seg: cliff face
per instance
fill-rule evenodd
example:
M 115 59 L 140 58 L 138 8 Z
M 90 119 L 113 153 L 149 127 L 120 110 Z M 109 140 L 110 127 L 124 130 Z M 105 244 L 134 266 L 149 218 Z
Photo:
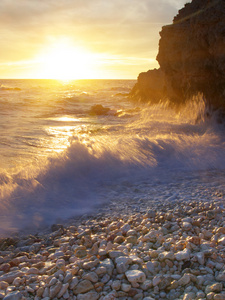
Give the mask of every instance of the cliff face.
M 157 103 L 161 100 L 164 100 L 166 96 L 165 87 L 165 76 L 163 72 L 159 69 L 153 69 L 155 70 L 150 70 L 146 72 L 140 73 L 138 77 L 138 82 L 134 87 L 131 93 L 131 96 L 135 98 L 139 98 L 141 101 L 146 102 L 150 101 L 152 104 Z
M 208 105 L 216 109 L 221 108 L 225 109 L 225 0 L 192 0 L 192 2 L 185 5 L 174 19 L 172 24 L 162 28 L 157 59 L 160 65 L 161 81 L 162 91 L 161 89 L 162 98 L 167 98 L 172 102 L 178 104 L 182 103 L 199 92 L 203 94 Z M 143 81 L 145 81 L 144 86 L 152 85 L 151 79 L 147 72 L 139 76 L 137 85 L 134 89 L 142 100 Z M 149 94 L 149 101 L 153 96 Z M 136 91 L 139 90 L 139 95 Z

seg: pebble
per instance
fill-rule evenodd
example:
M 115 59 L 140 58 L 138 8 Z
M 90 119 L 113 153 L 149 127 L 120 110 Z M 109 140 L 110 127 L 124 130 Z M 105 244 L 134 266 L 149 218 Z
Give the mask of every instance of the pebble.
M 23 297 L 22 293 L 18 291 L 14 291 L 16 292 L 9 293 L 8 295 L 3 298 L 3 300 L 21 300 Z
M 21 299 L 48 300 L 52 299 L 91 300 L 125 299 L 150 300 L 154 299 L 217 300 L 225 300 L 225 253 L 225 210 L 221 209 L 219 215 L 213 209 L 218 205 L 213 202 L 197 202 L 183 203 L 182 210 L 178 209 L 181 205 L 178 200 L 178 205 L 168 203 L 157 208 L 135 210 L 140 211 L 121 215 L 115 214 L 104 216 L 99 219 L 91 218 L 73 225 L 68 226 L 56 225 L 52 233 L 47 233 L 36 238 L 21 236 L 18 240 L 18 245 L 10 246 L 0 253 L 0 299 L 13 300 Z
M 94 287 L 92 283 L 88 280 L 85 279 L 78 283 L 79 284 L 75 287 L 74 292 L 75 295 L 88 292 L 89 291 L 93 289 L 94 289 Z
M 142 283 L 146 280 L 146 276 L 144 272 L 143 271 L 135 270 L 130 270 L 126 272 L 125 273 L 125 274 L 129 282 L 135 287 L 137 286 L 137 283 Z
M 190 258 L 190 253 L 189 249 L 185 249 L 182 251 L 180 251 L 175 254 L 175 257 L 177 261 L 182 261 L 191 259 Z

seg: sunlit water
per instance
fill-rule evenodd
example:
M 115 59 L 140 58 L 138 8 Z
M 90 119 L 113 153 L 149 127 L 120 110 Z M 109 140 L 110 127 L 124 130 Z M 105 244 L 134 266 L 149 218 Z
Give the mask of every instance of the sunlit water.
M 225 148 L 224 125 L 219 125 L 212 119 L 204 119 L 204 105 L 201 101 L 185 107 L 179 114 L 164 104 L 152 106 L 131 102 L 127 96 L 135 81 L 98 80 L 65 82 L 41 80 L 0 80 L 0 169 L 1 199 L 0 208 L 2 232 L 12 231 L 16 228 L 38 226 L 52 223 L 58 220 L 90 212 L 96 208 L 113 201 L 119 203 L 125 199 L 136 202 L 151 198 L 155 201 L 167 201 L 171 199 L 209 198 L 219 193 L 223 198 L 225 167 Z M 96 112 L 95 105 L 103 105 Z

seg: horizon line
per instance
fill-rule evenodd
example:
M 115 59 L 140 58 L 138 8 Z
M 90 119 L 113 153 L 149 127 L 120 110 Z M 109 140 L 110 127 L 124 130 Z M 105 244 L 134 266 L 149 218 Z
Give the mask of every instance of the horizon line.
M 80 78 L 68 79 L 52 78 L 0 78 L 0 80 L 49 80 L 66 81 L 83 80 L 137 80 L 137 78 Z

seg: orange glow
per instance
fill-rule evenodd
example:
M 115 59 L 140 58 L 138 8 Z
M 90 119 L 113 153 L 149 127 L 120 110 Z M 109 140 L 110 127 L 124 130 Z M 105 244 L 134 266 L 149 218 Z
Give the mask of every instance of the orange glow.
M 63 79 L 61 80 L 77 79 L 98 78 L 99 71 L 98 70 L 100 63 L 98 56 L 96 54 L 89 52 L 85 49 L 77 47 L 68 41 L 61 40 L 43 49 L 41 53 L 35 59 L 39 64 L 38 70 L 34 72 L 34 77 L 42 79 Z

